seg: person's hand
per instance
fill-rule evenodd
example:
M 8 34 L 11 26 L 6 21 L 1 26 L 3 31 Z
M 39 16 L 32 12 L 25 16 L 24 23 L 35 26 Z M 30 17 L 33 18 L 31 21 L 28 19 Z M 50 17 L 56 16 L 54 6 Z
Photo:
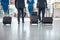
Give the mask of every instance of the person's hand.
M 48 8 L 44 8 L 47 10 L 48 10 Z
M 30 18 L 30 14 L 28 14 L 28 18 Z
M 26 10 L 26 7 L 25 8 Z
M 11 10 L 11 6 L 9 4 L 8 6 L 8 10 Z
M 38 7 L 37 10 L 39 9 Z

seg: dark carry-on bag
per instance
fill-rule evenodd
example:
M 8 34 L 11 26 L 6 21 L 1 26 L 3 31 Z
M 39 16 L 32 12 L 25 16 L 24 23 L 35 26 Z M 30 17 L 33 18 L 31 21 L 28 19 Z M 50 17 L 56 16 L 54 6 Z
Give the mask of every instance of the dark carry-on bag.
M 47 11 L 49 10 L 46 10 L 45 13 L 46 13 L 46 17 L 42 18 L 42 23 L 43 23 L 47 24 L 45 23 L 52 24 L 53 22 L 53 13 L 51 18 L 50 16 L 50 12 L 49 14 L 49 17 L 47 17 Z
M 31 22 L 29 23 L 34 24 L 38 24 L 38 16 L 37 12 L 32 12 L 31 17 Z
M 11 24 L 12 18 L 9 16 L 4 16 L 3 19 L 3 24 Z

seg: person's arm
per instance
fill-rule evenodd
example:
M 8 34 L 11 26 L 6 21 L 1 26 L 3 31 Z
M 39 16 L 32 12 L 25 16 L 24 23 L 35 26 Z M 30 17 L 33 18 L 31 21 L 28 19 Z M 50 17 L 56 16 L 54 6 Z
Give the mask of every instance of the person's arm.
M 39 5 L 39 0 L 37 0 L 37 8 Z
M 17 0 L 15 0 L 15 5 L 16 7 Z
M 47 0 L 45 0 L 45 6 L 47 9 Z

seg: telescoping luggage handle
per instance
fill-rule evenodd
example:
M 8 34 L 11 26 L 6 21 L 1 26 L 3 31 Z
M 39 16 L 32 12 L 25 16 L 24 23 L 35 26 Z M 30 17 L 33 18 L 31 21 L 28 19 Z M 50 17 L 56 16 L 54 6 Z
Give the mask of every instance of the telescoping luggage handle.
M 55 13 L 50 13 L 49 11 L 51 10 L 47 9 L 45 11 L 45 17 L 50 17 L 51 14 L 52 19 L 54 14 Z M 49 14 L 48 16 L 46 15 Z

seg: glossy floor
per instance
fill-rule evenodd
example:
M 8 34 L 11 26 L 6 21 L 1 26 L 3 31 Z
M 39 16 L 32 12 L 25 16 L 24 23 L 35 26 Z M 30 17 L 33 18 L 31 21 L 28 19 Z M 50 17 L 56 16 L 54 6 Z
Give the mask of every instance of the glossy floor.
M 20 22 L 20 24 L 18 26 L 16 18 L 13 18 L 12 23 L 11 25 L 3 25 L 2 20 L 3 19 L 0 19 L 1 23 L 0 21 L 0 40 L 60 40 L 60 21 L 59 20 L 55 20 L 54 19 L 53 24 L 44 24 L 40 23 L 37 25 L 32 25 L 29 23 L 30 22 L 25 20 L 25 23 Z

